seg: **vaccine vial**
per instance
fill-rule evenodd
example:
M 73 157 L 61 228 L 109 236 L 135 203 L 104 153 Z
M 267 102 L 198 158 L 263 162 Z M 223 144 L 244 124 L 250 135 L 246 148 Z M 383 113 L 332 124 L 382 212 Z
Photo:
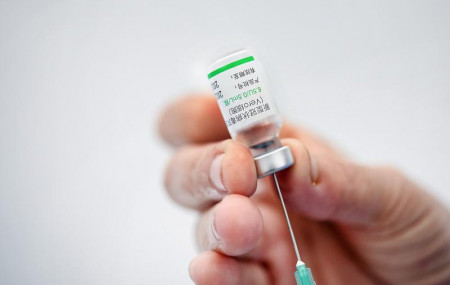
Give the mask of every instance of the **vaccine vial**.
M 212 89 L 231 137 L 247 146 L 253 154 L 259 177 L 263 177 L 293 165 L 292 153 L 288 147 L 283 147 L 279 139 L 279 133 L 282 126 L 282 119 L 272 95 L 267 87 L 267 79 L 260 62 L 258 58 L 247 49 L 240 49 L 224 56 L 217 60 L 210 66 L 208 76 Z

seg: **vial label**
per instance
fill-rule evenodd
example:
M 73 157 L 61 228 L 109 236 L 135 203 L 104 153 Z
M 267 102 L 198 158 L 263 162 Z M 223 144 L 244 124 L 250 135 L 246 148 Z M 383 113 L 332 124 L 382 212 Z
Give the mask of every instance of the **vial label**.
M 226 124 L 228 128 L 231 132 L 239 130 L 257 121 L 270 116 L 276 114 L 277 110 L 270 97 L 269 92 L 264 84 L 263 71 L 260 65 L 253 56 L 248 56 L 225 65 L 215 70 L 208 74 L 211 86 L 217 100 Z

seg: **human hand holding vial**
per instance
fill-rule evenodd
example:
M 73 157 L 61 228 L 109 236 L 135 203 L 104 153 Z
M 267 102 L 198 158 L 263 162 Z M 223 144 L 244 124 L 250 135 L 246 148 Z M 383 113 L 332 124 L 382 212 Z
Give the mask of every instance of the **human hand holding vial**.
M 285 121 L 280 132 L 281 120 L 273 100 L 264 84 L 261 68 L 257 66 L 259 58 L 240 50 L 241 55 L 226 63 L 218 64 L 209 74 L 216 98 L 207 93 L 180 97 L 167 107 L 160 120 L 160 133 L 165 140 L 177 148 L 165 172 L 165 185 L 170 197 L 179 204 L 198 211 L 199 217 L 196 235 L 200 252 L 192 261 L 189 267 L 190 278 L 198 285 L 226 284 L 235 285 L 281 285 L 314 284 L 310 273 L 302 261 L 297 261 L 297 272 L 292 275 L 295 258 L 295 240 L 284 223 L 285 218 L 294 230 L 298 240 L 302 259 L 311 267 L 317 284 L 425 284 L 450 284 L 450 229 L 448 209 L 400 172 L 388 167 L 368 166 L 350 160 L 328 142 L 299 126 Z M 217 80 L 227 71 L 231 72 L 229 81 Z M 238 91 L 233 97 L 226 97 L 224 90 Z M 284 215 L 284 201 L 290 209 L 289 218 Z M 186 240 L 180 229 L 180 243 Z M 256 179 L 272 172 L 277 175 Z M 278 191 L 281 185 L 283 196 Z
M 297 260 L 295 278 L 298 285 L 315 285 L 310 268 L 309 270 L 301 259 L 281 190 L 275 173 L 294 165 L 294 159 L 290 148 L 281 144 L 279 137 L 280 130 L 282 126 L 282 119 L 274 100 L 267 88 L 265 74 L 259 61 L 250 51 L 243 49 L 231 53 L 219 59 L 212 64 L 208 76 L 211 86 L 232 139 L 236 140 L 247 146 L 253 154 L 258 178 L 273 175 L 274 180 L 289 230 Z

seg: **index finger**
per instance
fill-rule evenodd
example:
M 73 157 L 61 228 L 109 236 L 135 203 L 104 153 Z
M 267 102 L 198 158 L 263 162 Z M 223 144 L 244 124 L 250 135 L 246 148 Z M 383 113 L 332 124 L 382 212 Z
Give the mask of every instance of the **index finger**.
M 196 95 L 186 96 L 177 100 L 168 106 L 162 114 L 159 121 L 159 133 L 166 141 L 173 145 L 178 146 L 193 143 L 204 143 L 224 140 L 230 138 L 230 136 L 218 105 L 215 98 L 212 94 L 205 94 L 203 95 Z M 337 152 L 325 141 L 306 129 L 292 124 L 288 122 L 284 122 L 280 133 L 280 137 L 289 137 L 299 139 L 310 149 L 319 153 L 337 154 Z
M 214 95 L 194 95 L 185 97 L 174 102 L 167 107 L 160 117 L 159 126 L 159 133 L 165 140 L 173 145 L 182 145 L 188 143 L 202 143 L 223 140 L 230 137 Z
M 230 138 L 230 136 L 218 105 L 215 98 L 212 94 L 205 94 L 201 95 L 194 95 L 186 96 L 171 103 L 160 116 L 159 125 L 159 132 L 163 139 L 173 145 L 177 146 L 192 143 L 203 143 L 224 140 Z M 294 137 L 298 137 L 298 128 L 286 123 L 285 122 L 282 132 L 282 136 Z M 302 135 L 307 135 L 306 132 L 302 132 Z

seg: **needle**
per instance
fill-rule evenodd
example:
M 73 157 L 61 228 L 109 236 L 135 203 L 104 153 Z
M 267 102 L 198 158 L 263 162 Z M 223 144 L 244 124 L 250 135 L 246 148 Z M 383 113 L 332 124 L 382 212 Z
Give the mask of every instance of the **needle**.
M 276 186 L 280 199 L 283 209 L 287 223 L 290 233 L 292 240 L 292 241 L 294 248 L 298 261 L 302 261 L 301 260 L 297 245 L 289 218 L 284 201 L 280 188 L 275 172 L 273 175 Z

